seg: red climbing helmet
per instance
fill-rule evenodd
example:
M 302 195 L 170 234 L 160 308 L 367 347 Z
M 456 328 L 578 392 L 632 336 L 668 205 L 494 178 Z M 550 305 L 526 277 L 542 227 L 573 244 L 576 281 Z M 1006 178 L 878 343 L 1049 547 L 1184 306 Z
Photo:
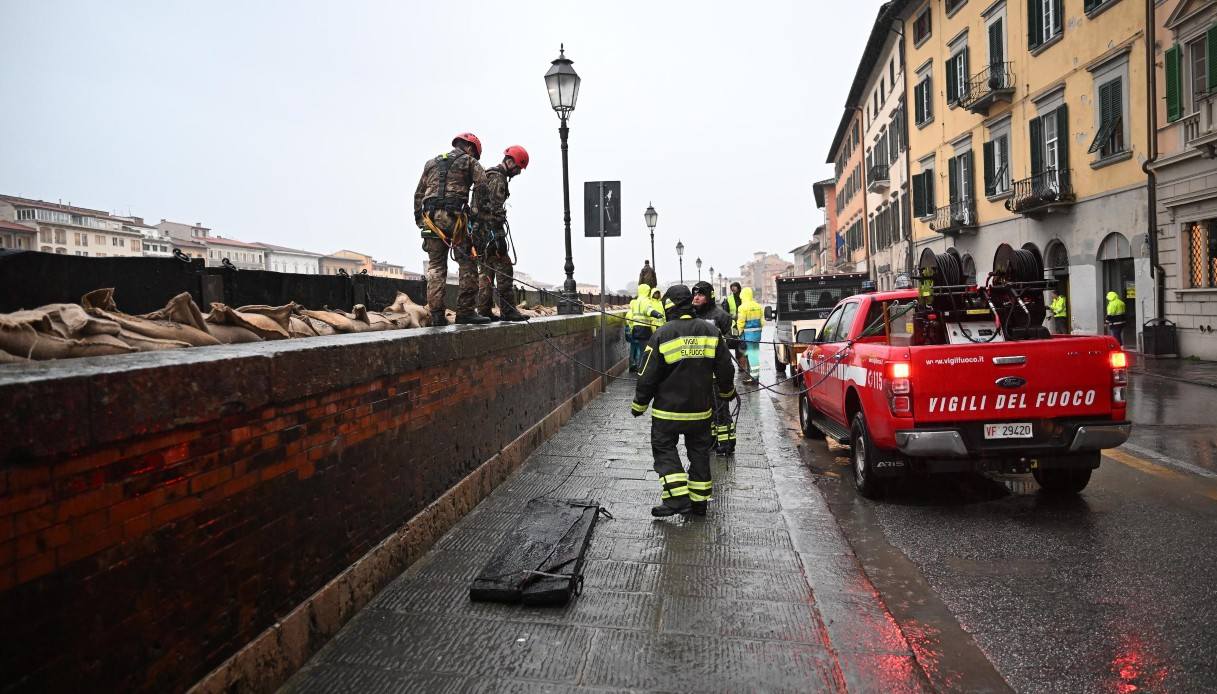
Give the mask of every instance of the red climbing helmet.
M 470 132 L 466 132 L 457 135 L 452 142 L 452 147 L 459 147 L 460 143 L 464 142 L 473 146 L 475 153 L 475 158 L 480 160 L 482 149 L 482 145 L 478 137 Z
M 504 152 L 504 156 L 511 157 L 516 164 L 521 170 L 526 169 L 529 162 L 529 156 L 527 152 L 522 146 L 516 145 L 511 145 Z

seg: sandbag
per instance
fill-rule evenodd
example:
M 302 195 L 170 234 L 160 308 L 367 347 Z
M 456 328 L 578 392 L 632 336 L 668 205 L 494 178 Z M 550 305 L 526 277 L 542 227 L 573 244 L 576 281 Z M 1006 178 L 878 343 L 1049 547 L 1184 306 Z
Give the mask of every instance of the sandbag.
M 119 340 L 141 352 L 158 351 L 191 347 L 190 343 L 183 341 L 150 337 L 140 333 L 123 329 L 115 339 L 110 336 L 95 336 L 89 340 L 104 337 Z M 217 339 L 213 344 L 219 344 Z M 215 338 L 209 335 L 214 340 Z
M 211 334 L 219 340 L 221 344 L 236 344 L 258 342 L 262 341 L 262 338 L 252 331 L 241 326 L 221 324 L 209 324 L 209 330 Z
M 264 340 L 271 340 L 286 339 L 290 337 L 288 330 L 273 318 L 257 313 L 247 313 L 239 311 L 219 302 L 211 304 L 211 310 L 205 320 L 212 325 L 231 325 L 245 328 Z
M 54 333 L 49 317 L 44 314 L 42 318 L 46 333 L 35 329 L 35 322 L 20 317 L 13 319 L 11 314 L 0 314 L 0 350 L 27 359 L 42 360 L 132 353 L 136 350 L 111 335 L 96 335 L 79 338 L 66 338 Z
M 337 331 L 330 325 L 318 319 L 305 315 L 301 315 L 301 319 L 307 323 L 318 336 L 321 336 L 337 334 Z
M 294 302 L 290 302 L 282 306 L 274 307 L 266 305 L 250 305 L 237 308 L 236 311 L 243 314 L 258 314 L 272 319 L 290 334 L 290 317 L 297 307 Z
M 218 345 L 219 341 L 207 332 L 189 325 L 162 319 L 153 319 L 125 314 L 118 310 L 114 300 L 112 287 L 91 291 L 83 297 L 81 302 L 87 312 L 91 315 L 108 319 L 115 322 L 127 333 L 157 340 L 166 340 L 174 342 L 183 342 L 190 346 L 194 345 L 201 346 Z
M 361 304 L 354 305 L 352 314 L 345 314 L 358 324 L 362 324 L 366 326 L 364 331 L 381 331 L 393 328 L 391 323 L 383 317 L 368 311 L 365 306 Z
M 306 310 L 301 310 L 301 314 L 330 326 L 335 332 L 342 333 L 351 333 L 362 332 L 368 329 L 366 325 L 360 326 L 351 318 L 339 312 L 327 310 L 321 311 Z
M 155 320 L 166 320 L 190 326 L 205 332 L 209 332 L 209 327 L 205 320 L 201 311 L 188 292 L 183 292 L 171 299 L 163 309 L 143 315 L 142 317 Z
M 307 318 L 293 315 L 289 317 L 289 323 L 288 327 L 289 333 L 293 338 L 300 337 L 308 337 L 317 336 L 318 334 L 312 326 L 312 324 Z
M 24 357 L 14 355 L 0 349 L 0 365 L 6 364 L 27 363 L 30 361 Z
M 33 311 L 46 313 L 50 319 L 57 333 L 64 337 L 72 338 L 93 335 L 115 335 L 119 334 L 120 326 L 110 319 L 91 316 L 81 306 L 74 304 L 51 304 L 40 307 Z

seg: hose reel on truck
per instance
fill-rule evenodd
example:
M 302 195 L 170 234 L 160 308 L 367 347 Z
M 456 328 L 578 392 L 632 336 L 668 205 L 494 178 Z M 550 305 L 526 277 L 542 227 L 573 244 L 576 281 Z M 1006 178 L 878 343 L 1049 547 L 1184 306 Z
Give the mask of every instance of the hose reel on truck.
M 913 344 L 962 344 L 1049 338 L 1049 334 L 1043 324 L 1047 309 L 1043 290 L 1054 288 L 1056 281 L 1043 279 L 1043 263 L 1038 253 L 1027 249 L 1016 249 L 1004 242 L 996 250 L 991 271 L 983 285 L 969 284 L 963 274 L 961 257 L 953 248 L 941 254 L 927 248 L 920 257 L 918 274 L 920 280 L 918 306 L 914 316 Z

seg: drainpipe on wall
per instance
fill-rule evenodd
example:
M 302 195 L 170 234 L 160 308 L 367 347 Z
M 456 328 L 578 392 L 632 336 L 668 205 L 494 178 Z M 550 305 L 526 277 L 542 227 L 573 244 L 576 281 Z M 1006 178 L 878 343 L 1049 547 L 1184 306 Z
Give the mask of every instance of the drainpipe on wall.
M 1156 31 L 1154 12 L 1155 0 L 1145 0 L 1146 14 L 1146 67 L 1148 84 L 1147 113 L 1147 137 L 1148 157 L 1141 167 L 1147 178 L 1148 222 L 1148 239 L 1151 265 L 1150 272 L 1155 284 L 1156 318 L 1165 319 L 1165 274 L 1159 263 L 1159 257 L 1157 221 L 1156 175 L 1151 167 L 1157 156 L 1156 127 L 1156 71 L 1155 67 Z

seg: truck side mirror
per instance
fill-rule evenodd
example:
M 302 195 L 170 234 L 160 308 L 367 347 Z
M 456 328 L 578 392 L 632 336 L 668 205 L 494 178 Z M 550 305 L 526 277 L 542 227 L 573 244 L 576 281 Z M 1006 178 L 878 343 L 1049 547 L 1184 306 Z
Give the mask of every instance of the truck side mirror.
M 798 344 L 811 344 L 816 342 L 817 334 L 817 330 L 814 328 L 806 328 L 798 330 L 795 341 Z

